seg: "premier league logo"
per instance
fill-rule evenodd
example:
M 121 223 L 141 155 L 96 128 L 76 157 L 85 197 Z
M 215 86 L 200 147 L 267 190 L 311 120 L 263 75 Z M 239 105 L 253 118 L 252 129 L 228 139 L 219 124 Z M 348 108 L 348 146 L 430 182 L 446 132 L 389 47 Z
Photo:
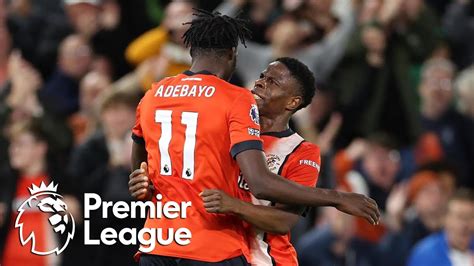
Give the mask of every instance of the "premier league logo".
M 18 210 L 19 213 L 15 222 L 15 228 L 19 228 L 20 241 L 23 246 L 30 242 L 31 242 L 31 253 L 38 255 L 48 255 L 53 253 L 60 254 L 67 246 L 74 235 L 75 231 L 75 226 L 73 217 L 67 210 L 68 208 L 61 195 L 57 193 L 57 186 L 52 182 L 47 186 L 42 182 L 39 187 L 33 184 L 31 188 L 28 188 L 31 195 L 26 201 L 22 203 Z M 22 219 L 23 215 L 26 211 L 34 211 L 35 208 L 44 213 L 50 215 L 47 219 L 52 231 L 59 236 L 62 235 L 67 234 L 67 239 L 65 243 L 53 248 L 45 248 L 41 249 L 37 247 L 36 240 L 36 235 L 34 231 L 27 232 Z
M 253 122 L 258 125 L 259 125 L 259 114 L 257 105 L 253 104 L 251 106 L 250 113 L 250 117 Z

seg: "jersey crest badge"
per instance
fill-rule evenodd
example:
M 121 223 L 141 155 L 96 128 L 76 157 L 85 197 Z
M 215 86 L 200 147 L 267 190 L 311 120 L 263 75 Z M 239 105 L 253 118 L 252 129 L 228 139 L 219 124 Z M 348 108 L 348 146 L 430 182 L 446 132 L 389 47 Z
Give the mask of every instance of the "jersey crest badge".
M 258 125 L 259 125 L 259 113 L 257 105 L 253 104 L 252 103 L 250 110 L 250 117 L 253 122 Z

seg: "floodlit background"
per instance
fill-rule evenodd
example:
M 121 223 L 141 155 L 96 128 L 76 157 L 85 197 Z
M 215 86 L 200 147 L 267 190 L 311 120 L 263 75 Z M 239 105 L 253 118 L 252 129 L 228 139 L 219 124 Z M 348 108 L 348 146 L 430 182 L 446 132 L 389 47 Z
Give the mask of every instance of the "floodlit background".
M 331 209 L 312 210 L 293 231 L 292 240 L 297 249 L 301 265 L 389 266 L 416 265 L 426 257 L 432 257 L 438 265 L 473 266 L 474 205 L 471 198 L 462 195 L 447 203 L 460 187 L 474 188 L 474 0 L 205 0 L 198 1 L 132 0 L 0 0 L 0 265 L 132 265 L 136 247 L 116 246 L 83 247 L 82 202 L 83 192 L 99 193 L 104 200 L 132 200 L 127 189 L 131 145 L 130 130 L 134 123 L 136 104 L 153 81 L 182 72 L 190 66 L 190 56 L 180 37 L 188 27 L 181 24 L 192 19 L 193 7 L 234 15 L 239 13 L 248 18 L 253 35 L 246 48 L 239 46 L 239 63 L 231 83 L 249 87 L 272 59 L 283 56 L 296 57 L 309 66 L 316 75 L 318 90 L 311 106 L 297 114 L 292 121 L 292 127 L 307 139 L 320 145 L 323 161 L 318 186 L 368 194 L 375 199 L 384 213 L 381 226 L 375 227 Z M 17 208 L 29 195 L 25 187 L 49 178 L 57 182 L 77 225 L 75 239 L 61 256 L 34 257 L 30 262 L 29 250 L 19 245 L 17 229 L 12 228 Z M 96 234 L 103 228 L 142 227 L 142 220 L 103 219 L 90 217 Z M 27 218 L 39 229 L 46 222 L 41 214 L 31 212 Z M 45 234 L 39 237 L 44 245 L 64 240 Z M 435 234 L 418 247 L 413 248 L 431 234 Z M 442 246 L 426 244 L 448 243 Z

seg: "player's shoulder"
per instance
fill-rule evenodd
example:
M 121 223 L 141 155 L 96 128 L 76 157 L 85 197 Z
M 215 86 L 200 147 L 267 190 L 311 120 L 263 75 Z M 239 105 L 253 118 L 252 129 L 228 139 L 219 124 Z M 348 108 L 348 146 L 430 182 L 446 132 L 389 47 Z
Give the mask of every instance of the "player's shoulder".
M 217 82 L 219 86 L 225 88 L 226 90 L 224 91 L 230 94 L 245 94 L 249 96 L 252 96 L 251 91 L 243 87 L 241 87 L 237 85 L 232 84 L 229 82 L 214 76 L 215 80 L 216 84 Z
M 301 142 L 297 149 L 296 148 L 295 152 L 302 153 L 307 153 L 320 155 L 320 150 L 319 146 L 313 143 L 308 141 L 301 137 Z
M 294 161 L 309 160 L 319 165 L 321 161 L 320 149 L 318 145 L 312 143 L 301 138 L 301 142 L 296 149 L 292 152 L 291 156 L 291 160 Z
M 232 109 L 236 107 L 242 107 L 242 108 L 248 104 L 256 106 L 254 97 L 252 93 L 246 88 L 235 85 L 228 82 L 215 76 L 207 77 L 212 80 L 212 85 L 216 87 L 216 89 L 219 93 L 216 94 L 220 100 L 227 103 L 228 108 Z

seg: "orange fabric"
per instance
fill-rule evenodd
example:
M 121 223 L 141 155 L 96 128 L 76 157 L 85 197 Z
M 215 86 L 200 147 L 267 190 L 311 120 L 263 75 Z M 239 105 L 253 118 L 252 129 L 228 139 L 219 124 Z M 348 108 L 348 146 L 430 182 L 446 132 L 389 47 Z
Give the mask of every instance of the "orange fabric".
M 342 151 L 337 152 L 332 163 L 336 179 L 336 184 L 344 183 L 345 175 L 346 177 L 347 173 L 353 169 L 354 163 L 347 155 L 347 154 L 344 150 L 340 150 Z
M 230 154 L 230 150 L 235 144 L 261 143 L 260 137 L 250 134 L 251 129 L 259 130 L 258 119 L 251 110 L 256 107 L 254 98 L 248 90 L 234 86 L 212 75 L 197 74 L 190 76 L 182 74 L 154 83 L 151 89 L 145 94 L 137 109 L 137 122 L 133 129 L 133 134 L 144 139 L 148 156 L 148 169 L 150 178 L 158 192 L 164 196 L 162 202 L 171 201 L 182 202 L 191 201 L 192 207 L 188 208 L 186 219 L 146 219 L 145 228 L 177 229 L 181 227 L 189 228 L 192 233 L 191 243 L 183 247 L 174 243 L 164 247 L 157 244 L 152 254 L 178 257 L 211 262 L 216 262 L 242 255 L 248 256 L 249 252 L 242 221 L 233 215 L 222 215 L 210 214 L 205 211 L 199 194 L 205 189 L 217 188 L 234 197 L 239 197 L 238 181 L 239 169 L 237 164 Z M 198 113 L 195 138 L 194 159 L 194 176 L 192 180 L 182 178 L 185 135 L 189 126 L 184 125 L 182 118 L 185 112 Z M 171 110 L 171 138 L 168 149 L 171 165 L 168 169 L 171 175 L 162 174 L 166 166 L 161 164 L 161 160 L 166 157 L 160 153 L 159 140 L 166 135 L 163 122 L 156 122 L 156 114 Z M 215 91 L 212 96 L 206 97 L 204 92 L 200 95 L 199 91 L 213 87 Z M 196 96 L 188 94 L 194 89 Z
M 417 165 L 422 165 L 430 162 L 443 160 L 444 155 L 443 148 L 439 139 L 437 135 L 431 132 L 427 132 L 420 137 L 416 145 L 414 150 L 415 158 Z
M 374 243 L 378 243 L 386 233 L 387 229 L 385 225 L 384 224 L 380 224 L 376 226 L 375 226 L 371 224 L 363 218 L 358 218 L 358 216 L 355 220 L 356 224 L 356 230 L 355 235 L 359 238 Z
M 92 131 L 94 126 L 93 125 L 94 123 L 89 120 L 85 115 L 78 113 L 73 115 L 68 119 L 68 124 L 72 131 L 74 139 L 74 143 L 77 145 L 83 143 L 90 134 Z
M 343 150 L 337 153 L 334 158 L 333 163 L 333 168 L 335 173 L 337 186 L 342 187 L 346 189 L 350 192 L 354 190 L 347 181 L 346 176 L 353 168 L 355 162 L 348 158 L 347 153 Z M 386 227 L 382 224 L 374 226 L 369 223 L 364 219 L 360 218 L 355 218 L 356 228 L 355 234 L 358 238 L 366 240 L 375 243 L 381 240 L 381 238 L 385 235 L 386 231 Z
M 37 266 L 48 265 L 48 256 L 57 256 L 55 255 L 43 256 L 35 255 L 30 252 L 32 243 L 31 241 L 24 246 L 21 245 L 19 235 L 19 229 L 14 227 L 16 218 L 18 214 L 17 209 L 13 209 L 11 216 L 11 227 L 7 237 L 6 242 L 3 259 L 0 265 L 8 266 L 25 265 L 33 265 Z M 23 232 L 25 233 L 35 231 L 36 250 L 45 250 L 47 246 L 47 233 L 45 229 L 49 227 L 48 220 L 48 215 L 38 210 L 36 211 L 25 211 L 22 216 L 23 226 Z M 39 176 L 35 177 L 21 177 L 17 185 L 15 200 L 21 203 L 28 199 L 30 195 L 28 188 L 34 184 L 39 186 L 43 180 L 47 184 L 50 180 L 44 176 Z
M 320 149 L 315 145 L 308 142 L 304 142 L 290 155 L 282 170 L 281 175 L 286 178 L 302 185 L 313 187 L 316 185 L 319 174 L 319 170 L 312 166 L 301 163 L 301 160 L 311 160 L 321 166 Z M 274 260 L 277 266 L 294 266 L 298 265 L 297 254 L 293 246 L 290 241 L 290 233 L 284 235 L 266 234 L 267 238 L 267 242 L 270 247 L 270 255 Z M 267 150 L 267 145 L 271 145 L 270 139 L 274 137 L 262 136 L 264 143 L 265 150 Z
M 431 171 L 422 171 L 420 172 L 415 174 L 410 180 L 408 184 L 408 200 L 412 202 L 421 189 L 430 183 L 439 182 L 439 179 L 436 173 Z
M 155 55 L 159 54 L 162 47 L 168 40 L 168 34 L 166 30 L 162 27 L 157 27 L 144 33 L 132 42 L 129 45 L 126 49 L 125 54 L 126 60 L 132 64 L 137 65 L 141 63 L 147 59 Z
M 139 65 L 149 59 L 160 54 L 164 45 L 168 43 L 169 39 L 168 33 L 166 29 L 160 26 L 146 32 L 141 35 L 131 43 L 130 43 L 125 52 L 125 57 L 130 64 Z M 191 67 L 186 63 L 170 61 L 166 69 L 163 74 L 165 76 L 171 76 L 178 75 Z M 155 78 L 152 73 L 148 73 L 140 82 L 145 91 L 150 88 L 149 84 L 153 83 Z

